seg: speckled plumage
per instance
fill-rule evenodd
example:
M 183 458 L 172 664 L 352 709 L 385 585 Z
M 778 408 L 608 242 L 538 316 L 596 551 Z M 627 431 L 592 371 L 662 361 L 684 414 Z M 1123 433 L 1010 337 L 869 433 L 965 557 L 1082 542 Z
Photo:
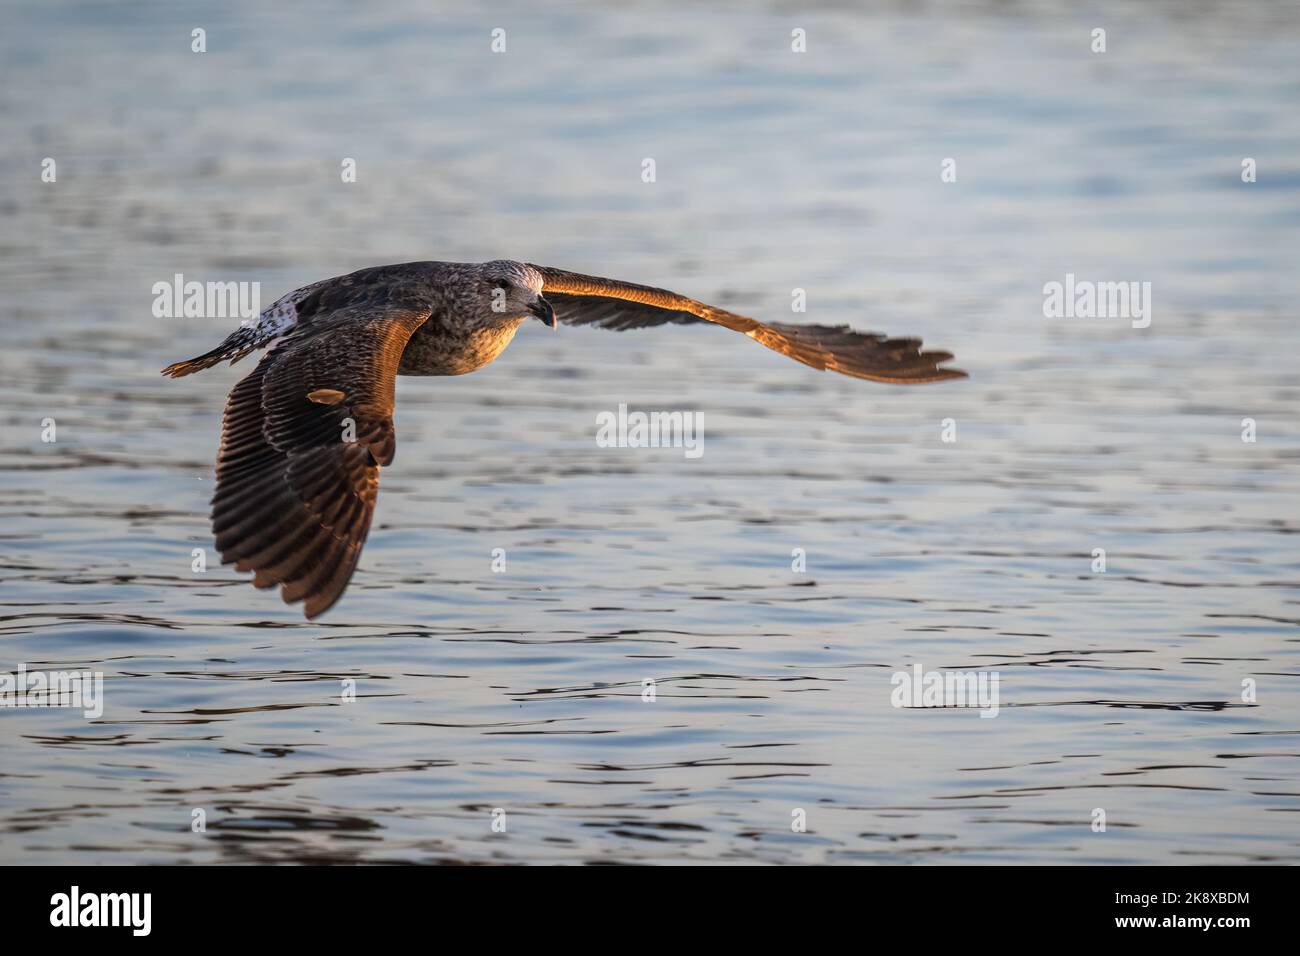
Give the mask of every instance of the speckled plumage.
M 368 533 L 378 491 L 379 468 L 393 462 L 397 442 L 392 419 L 395 375 L 457 375 L 472 372 L 499 357 L 527 317 L 619 330 L 673 323 L 722 325 L 814 368 L 877 381 L 910 384 L 965 377 L 963 372 L 938 367 L 953 356 L 945 352 L 921 352 L 919 340 L 856 332 L 846 327 L 764 323 L 661 289 L 506 260 L 481 263 L 416 262 L 370 268 L 304 286 L 275 301 L 254 325 L 238 329 L 210 353 L 166 367 L 163 374 L 178 377 L 267 348 L 257 367 L 233 388 L 224 414 L 212 515 L 213 532 L 224 562 L 253 573 L 257 587 L 280 586 L 285 602 L 303 601 L 309 619 L 327 611 L 345 591 Z

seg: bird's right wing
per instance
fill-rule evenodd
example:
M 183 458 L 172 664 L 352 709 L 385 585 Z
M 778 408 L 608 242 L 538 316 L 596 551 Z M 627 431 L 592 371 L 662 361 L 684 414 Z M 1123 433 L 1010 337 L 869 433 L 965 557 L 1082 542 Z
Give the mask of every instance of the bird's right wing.
M 280 585 L 286 604 L 305 599 L 305 617 L 314 618 L 338 601 L 350 580 L 369 530 L 378 491 L 379 468 L 392 462 L 395 450 L 393 415 L 396 371 L 409 336 L 430 317 L 428 312 L 371 302 L 320 313 L 272 346 L 255 369 L 233 388 L 225 410 L 212 509 L 212 527 L 223 563 L 235 563 L 237 571 L 256 571 L 253 583 L 262 589 Z
M 801 325 L 765 323 L 666 290 L 534 265 L 543 277 L 542 294 L 552 306 L 559 322 L 622 330 L 673 323 L 712 323 L 744 334 L 767 347 L 814 368 L 865 379 L 898 384 L 925 383 L 967 377 L 963 371 L 938 366 L 954 357 L 946 351 L 922 351 L 919 338 L 890 338 L 882 334 L 857 332 L 846 326 Z

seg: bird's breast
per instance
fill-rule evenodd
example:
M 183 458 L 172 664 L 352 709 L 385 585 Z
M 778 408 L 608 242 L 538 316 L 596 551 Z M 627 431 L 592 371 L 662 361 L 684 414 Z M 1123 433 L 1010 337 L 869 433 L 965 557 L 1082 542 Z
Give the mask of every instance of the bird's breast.
M 432 319 L 414 333 L 405 347 L 398 370 L 399 375 L 459 375 L 475 371 L 497 358 L 513 338 L 523 318 L 487 326 L 457 327 Z

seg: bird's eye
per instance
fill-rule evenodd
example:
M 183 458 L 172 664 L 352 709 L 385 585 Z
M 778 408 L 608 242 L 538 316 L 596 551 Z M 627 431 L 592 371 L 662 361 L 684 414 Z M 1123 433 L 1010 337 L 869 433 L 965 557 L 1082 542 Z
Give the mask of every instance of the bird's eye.
M 508 279 L 499 279 L 494 282 L 494 288 L 500 289 L 507 292 L 511 289 L 511 285 Z

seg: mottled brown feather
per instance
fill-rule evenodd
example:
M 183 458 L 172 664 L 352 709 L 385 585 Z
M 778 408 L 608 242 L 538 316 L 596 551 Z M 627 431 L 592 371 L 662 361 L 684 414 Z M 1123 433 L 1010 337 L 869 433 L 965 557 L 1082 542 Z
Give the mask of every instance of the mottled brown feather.
M 966 372 L 938 366 L 954 357 L 946 351 L 921 351 L 921 341 L 912 337 L 892 339 L 880 334 L 857 332 L 846 326 L 799 325 L 764 323 L 663 289 L 580 274 L 542 266 L 532 266 L 543 275 L 543 295 L 550 302 L 559 321 L 573 325 L 591 325 L 612 330 L 626 330 L 671 323 L 709 322 L 745 334 L 769 348 L 812 367 L 864 379 L 899 384 L 918 384 L 966 377 Z
M 378 491 L 379 468 L 393 462 L 396 440 L 392 421 L 395 374 L 408 338 L 429 316 L 429 311 L 383 304 L 350 303 L 331 312 L 317 312 L 277 343 L 231 393 L 226 407 L 211 524 L 223 562 L 254 573 L 253 583 L 262 589 L 279 585 L 286 603 L 305 601 L 305 616 L 313 619 L 333 605 L 344 592 L 357 563 L 371 523 Z M 353 423 L 354 440 L 346 441 L 348 419 Z

